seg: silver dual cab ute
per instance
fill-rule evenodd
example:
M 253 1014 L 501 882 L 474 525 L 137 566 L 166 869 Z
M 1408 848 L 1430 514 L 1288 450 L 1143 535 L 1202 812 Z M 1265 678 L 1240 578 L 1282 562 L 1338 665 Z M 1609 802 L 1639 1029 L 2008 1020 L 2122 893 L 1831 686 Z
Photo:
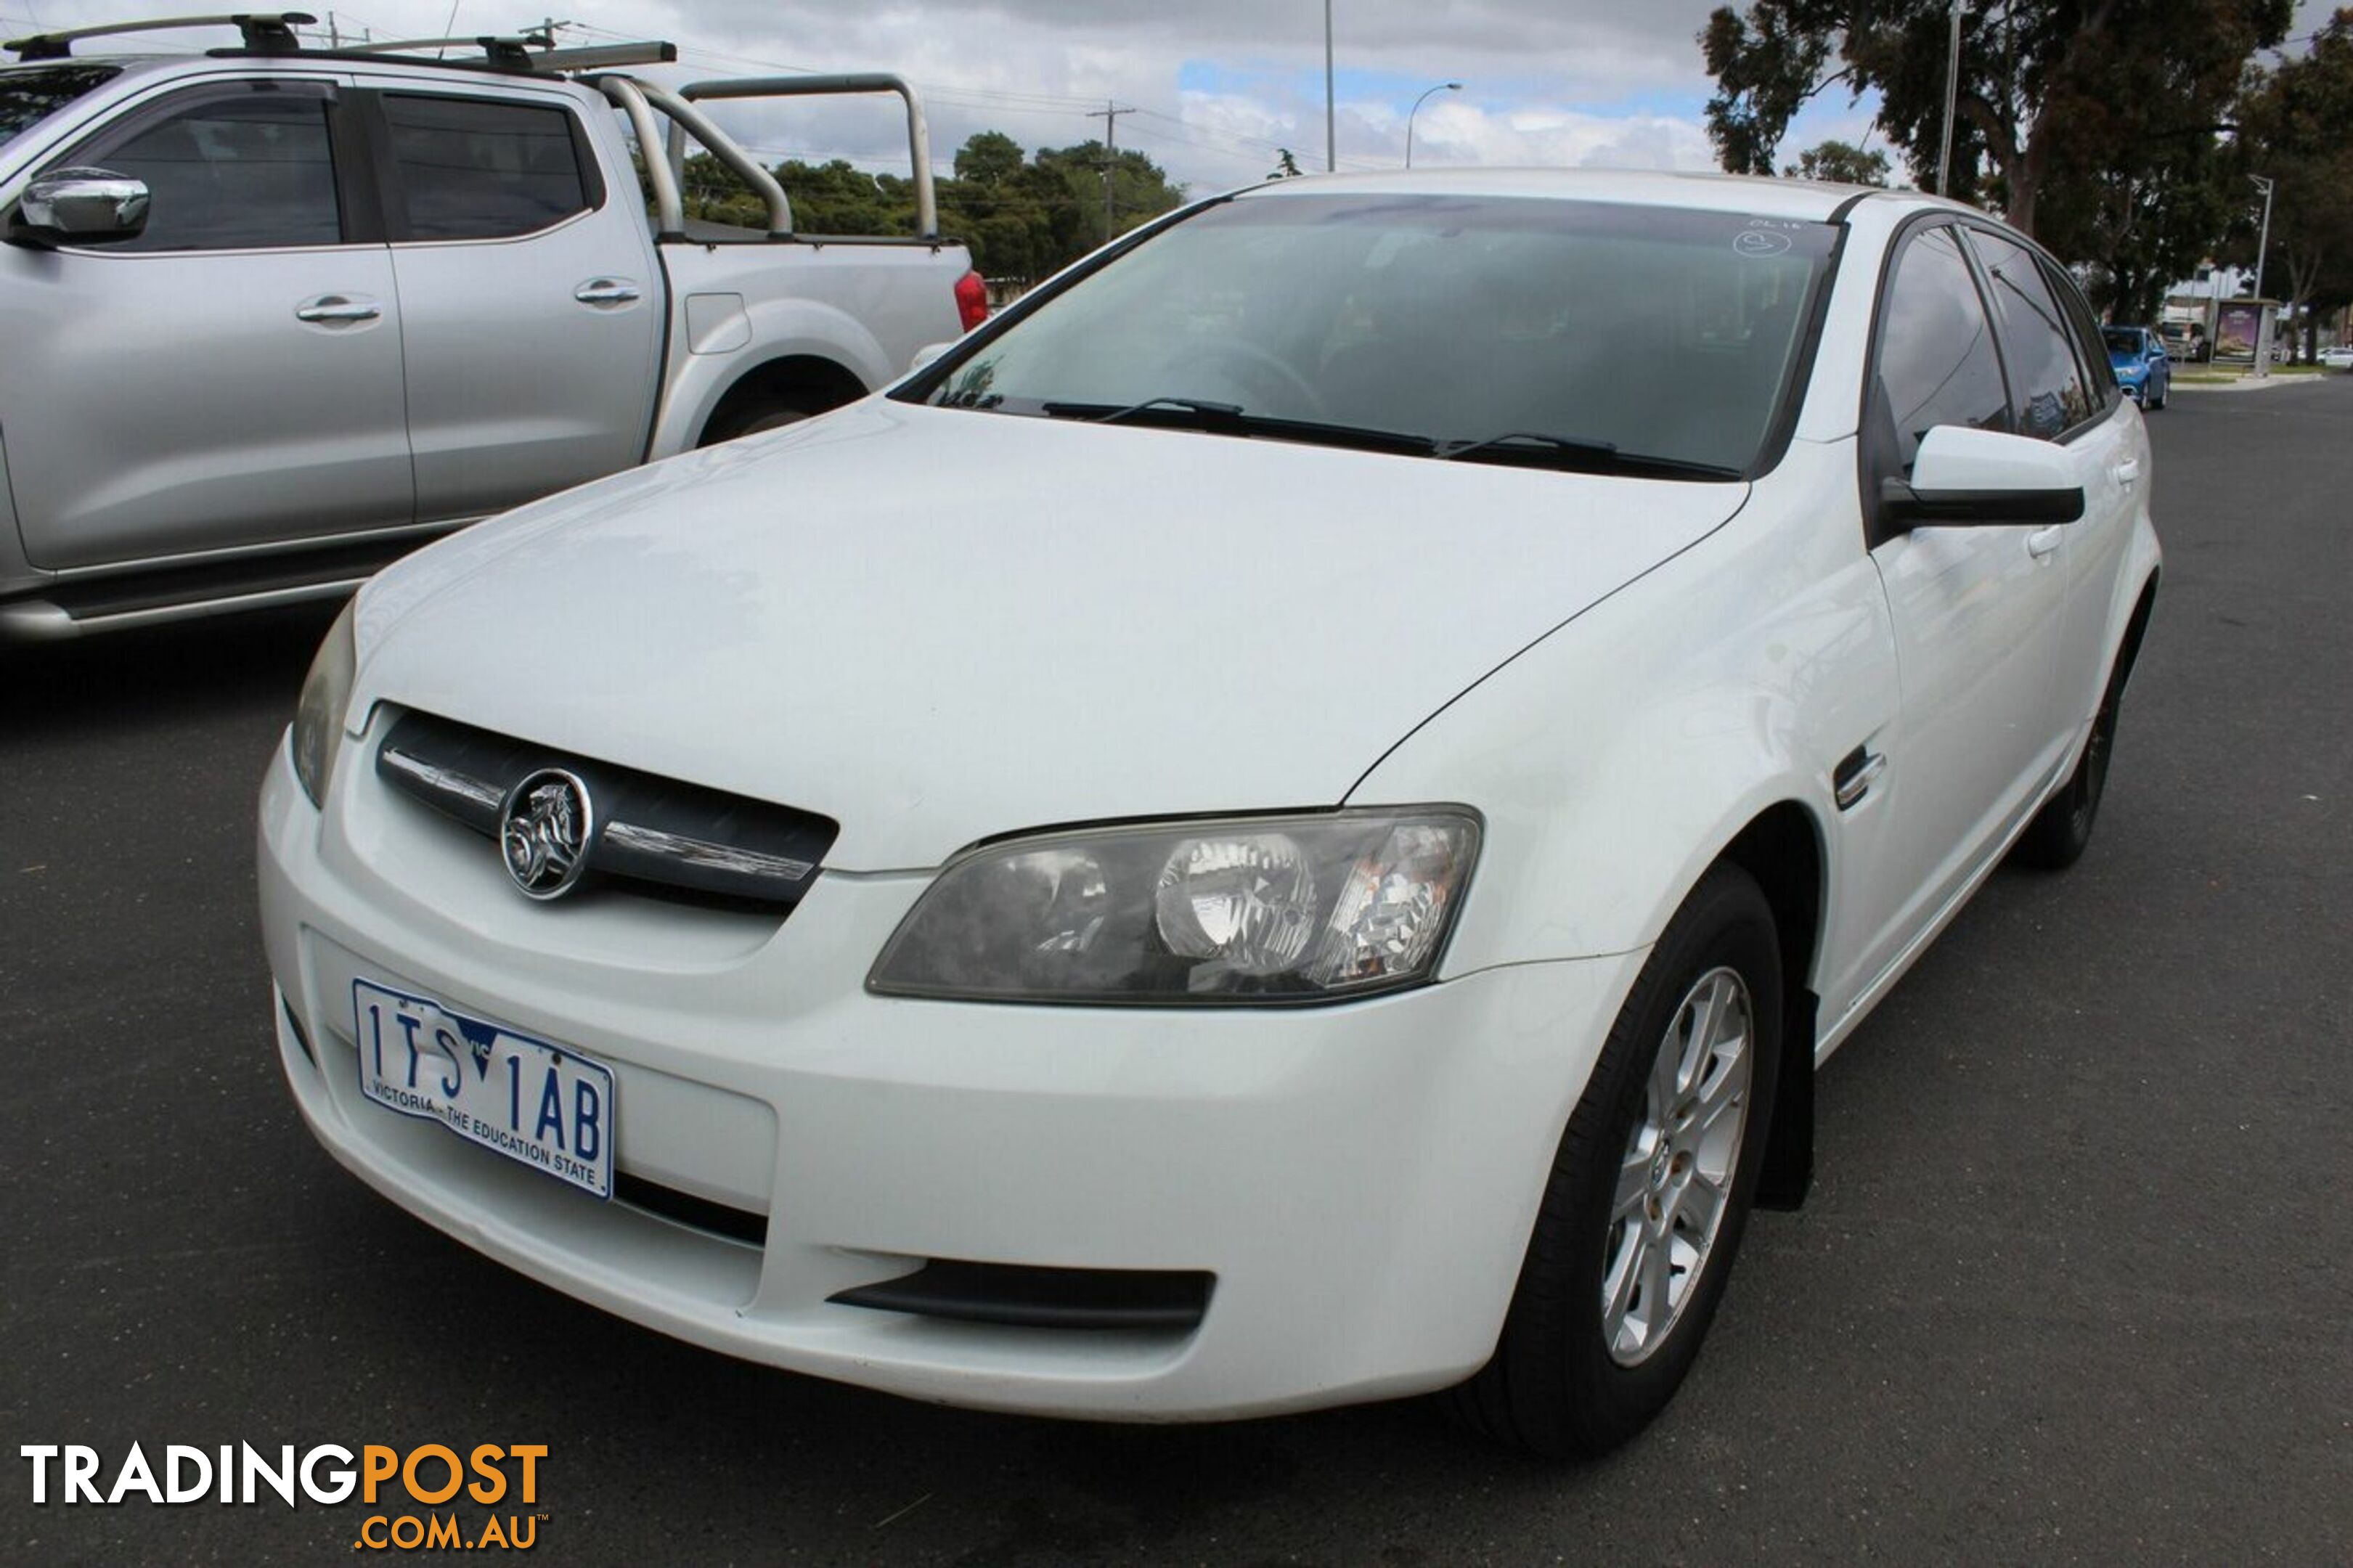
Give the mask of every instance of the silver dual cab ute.
M 0 79 L 0 641 L 47 637 L 343 592 L 424 538 L 642 462 L 771 426 L 850 401 L 905 371 L 919 347 L 954 337 L 986 313 L 965 250 L 938 237 L 923 107 L 907 84 L 887 74 L 723 80 L 668 88 L 626 69 L 675 58 L 667 44 L 560 50 L 538 37 L 314 49 L 295 36 L 306 15 L 171 19 L 16 39 Z M 797 234 L 787 193 L 700 107 L 713 99 L 888 91 L 904 99 L 918 224 L 911 238 Z M 765 231 L 690 222 L 680 177 L 690 142 L 710 151 L 765 201 Z M 237 28 L 238 44 L 195 54 L 111 53 L 107 37 L 195 25 Z

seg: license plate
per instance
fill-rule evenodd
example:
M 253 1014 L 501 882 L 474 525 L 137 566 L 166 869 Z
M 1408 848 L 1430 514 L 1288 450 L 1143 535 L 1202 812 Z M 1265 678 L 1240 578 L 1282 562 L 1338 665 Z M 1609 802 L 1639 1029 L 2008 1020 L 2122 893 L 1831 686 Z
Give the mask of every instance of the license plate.
M 428 998 L 404 994 L 363 979 L 353 983 L 361 1089 L 371 1100 L 402 1114 L 435 1121 L 459 1135 L 605 1200 L 611 1196 L 614 1089 L 612 1071 L 572 1049 L 460 1015 Z

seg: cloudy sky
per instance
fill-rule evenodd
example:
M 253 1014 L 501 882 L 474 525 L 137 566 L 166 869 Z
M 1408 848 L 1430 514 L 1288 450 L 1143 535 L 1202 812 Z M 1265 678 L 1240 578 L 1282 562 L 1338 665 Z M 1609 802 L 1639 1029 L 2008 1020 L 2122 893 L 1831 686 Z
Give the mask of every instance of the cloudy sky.
M 575 44 L 653 37 L 679 43 L 687 78 L 800 69 L 891 69 L 916 81 L 927 99 L 938 165 L 974 131 L 999 129 L 1027 147 L 1071 144 L 1101 133 L 1106 100 L 1134 110 L 1117 120 L 1119 143 L 1142 149 L 1198 195 L 1261 178 L 1286 146 L 1310 172 L 1324 165 L 1323 0 L 938 0 L 921 5 L 899 0 L 603 0 L 561 36 Z M 1453 79 L 1464 88 L 1432 95 L 1414 122 L 1414 163 L 1712 168 L 1701 112 L 1710 87 L 1694 38 L 1715 0 L 1333 0 L 1337 68 L 1337 162 L 1342 170 L 1393 167 L 1403 161 L 1408 111 L 1423 88 Z M 768 159 L 843 157 L 877 169 L 904 159 L 903 133 L 886 100 L 732 108 L 721 117 Z M 501 0 L 358 0 L 360 10 L 334 10 L 339 26 L 386 38 L 516 31 L 543 16 Z M 16 32 L 196 7 L 128 0 L 0 0 L 0 25 Z M 1791 129 L 1783 157 L 1831 135 L 1860 142 L 1870 133 L 1870 112 L 1834 91 Z

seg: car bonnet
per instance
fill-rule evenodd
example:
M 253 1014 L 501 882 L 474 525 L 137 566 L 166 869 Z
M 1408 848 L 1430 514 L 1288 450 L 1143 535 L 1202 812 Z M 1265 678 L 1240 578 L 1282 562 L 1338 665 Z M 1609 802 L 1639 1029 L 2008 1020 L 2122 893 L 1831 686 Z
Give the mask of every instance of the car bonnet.
M 391 569 L 363 595 L 354 725 L 379 701 L 419 709 L 585 756 L 827 814 L 843 825 L 829 864 L 865 870 L 933 866 L 974 839 L 1029 826 L 1118 817 L 1330 805 L 1413 726 L 1551 629 L 1721 525 L 1744 504 L 1748 484 L 1665 482 L 1347 451 L 1276 441 L 923 408 L 871 400 L 823 419 L 661 463 L 544 501 L 450 539 Z

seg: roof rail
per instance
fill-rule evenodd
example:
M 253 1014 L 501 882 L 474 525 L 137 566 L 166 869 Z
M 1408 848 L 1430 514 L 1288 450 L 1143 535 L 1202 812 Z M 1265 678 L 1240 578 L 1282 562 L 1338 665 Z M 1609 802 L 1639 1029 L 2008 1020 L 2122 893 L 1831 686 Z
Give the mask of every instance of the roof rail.
M 34 35 L 0 44 L 26 62 L 69 58 L 74 42 L 91 38 L 201 27 L 235 26 L 244 40 L 240 48 L 207 51 L 215 57 L 246 55 L 279 56 L 298 54 L 339 59 L 398 58 L 406 63 L 439 64 L 470 68 L 549 75 L 676 62 L 678 51 L 675 44 L 650 40 L 559 49 L 547 33 L 361 43 L 342 48 L 306 48 L 293 28 L 317 23 L 310 13 L 288 12 L 179 16 L 114 24 Z M 451 49 L 480 50 L 480 56 L 459 59 L 417 60 L 416 51 Z
M 420 39 L 362 43 L 337 49 L 303 50 L 304 57 L 344 60 L 382 60 L 474 70 L 485 69 L 521 74 L 556 75 L 675 62 L 679 55 L 676 44 L 652 40 L 566 48 L 553 47 L 543 33 L 514 36 Z M 420 51 L 449 48 L 480 49 L 481 56 L 460 58 L 420 58 Z M 216 56 L 238 51 L 213 51 Z
M 52 60 L 69 58 L 73 42 L 90 38 L 197 27 L 234 26 L 240 30 L 246 49 L 254 53 L 279 54 L 299 52 L 301 46 L 293 26 L 316 24 L 317 17 L 305 12 L 248 13 L 169 17 L 105 25 L 34 35 L 0 44 L 24 61 Z

